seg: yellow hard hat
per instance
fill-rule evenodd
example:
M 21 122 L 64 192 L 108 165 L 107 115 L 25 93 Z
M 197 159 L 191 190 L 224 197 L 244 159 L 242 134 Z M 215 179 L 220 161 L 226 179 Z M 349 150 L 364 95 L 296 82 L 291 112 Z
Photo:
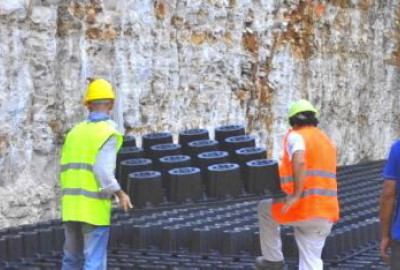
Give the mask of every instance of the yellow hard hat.
M 103 79 L 95 79 L 94 81 L 90 82 L 86 90 L 85 98 L 84 99 L 84 103 L 86 104 L 91 101 L 95 100 L 106 99 L 110 99 L 114 100 L 115 99 L 115 95 L 111 85 L 109 82 Z
M 318 113 L 318 112 L 312 104 L 308 101 L 304 99 L 301 99 L 291 104 L 289 111 L 289 118 L 301 112 L 312 111 L 310 112 Z

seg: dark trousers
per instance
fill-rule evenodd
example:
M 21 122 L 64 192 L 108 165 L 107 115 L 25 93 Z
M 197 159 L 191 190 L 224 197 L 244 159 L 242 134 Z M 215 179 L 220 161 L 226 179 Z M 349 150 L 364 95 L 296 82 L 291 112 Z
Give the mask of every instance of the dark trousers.
M 391 247 L 390 265 L 390 269 L 393 270 L 400 270 L 400 241 L 394 240 L 392 240 Z

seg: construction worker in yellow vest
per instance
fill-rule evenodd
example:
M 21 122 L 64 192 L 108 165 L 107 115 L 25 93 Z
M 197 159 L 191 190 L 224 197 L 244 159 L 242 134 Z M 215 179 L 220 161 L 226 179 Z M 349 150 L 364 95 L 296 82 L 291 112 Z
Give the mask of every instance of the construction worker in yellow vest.
M 65 234 L 64 253 L 62 263 L 62 270 L 102 270 L 107 268 L 107 245 L 108 243 L 112 196 L 116 196 L 122 209 L 127 212 L 132 206 L 129 196 L 122 191 L 114 175 L 117 152 L 122 145 L 123 137 L 117 130 L 114 122 L 110 120 L 110 112 L 113 108 L 115 95 L 110 83 L 102 79 L 96 79 L 89 83 L 85 94 L 84 103 L 89 111 L 88 119 L 76 125 L 67 135 L 62 149 L 61 166 L 62 211 L 62 221 L 64 222 Z
M 317 127 L 318 121 L 316 117 L 317 111 L 311 103 L 302 99 L 290 105 L 289 114 L 289 122 L 292 127 L 285 135 L 283 145 L 284 153 L 279 168 L 281 186 L 287 196 L 282 198 L 268 199 L 260 202 L 258 208 L 260 232 L 260 243 L 263 256 L 257 258 L 256 269 L 279 270 L 285 269 L 283 256 L 281 248 L 282 244 L 279 231 L 279 225 L 293 226 L 295 239 L 299 250 L 299 270 L 323 270 L 323 264 L 321 254 L 325 241 L 331 230 L 333 223 L 339 219 L 339 206 L 337 196 L 336 167 L 336 149 L 328 137 Z

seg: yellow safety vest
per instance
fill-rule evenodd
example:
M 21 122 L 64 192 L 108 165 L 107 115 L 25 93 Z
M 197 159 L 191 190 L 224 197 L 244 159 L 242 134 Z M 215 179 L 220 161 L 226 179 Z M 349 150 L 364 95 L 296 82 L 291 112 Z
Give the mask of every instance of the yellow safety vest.
M 123 139 L 122 135 L 107 121 L 93 122 L 85 122 L 80 123 L 71 130 L 67 135 L 62 149 L 61 166 L 62 209 L 62 221 L 74 221 L 83 222 L 94 225 L 109 225 L 111 212 L 111 200 L 110 196 L 101 192 L 99 183 L 97 181 L 93 172 L 93 168 L 98 152 L 105 142 L 114 134 L 117 138 L 117 152 L 121 146 Z

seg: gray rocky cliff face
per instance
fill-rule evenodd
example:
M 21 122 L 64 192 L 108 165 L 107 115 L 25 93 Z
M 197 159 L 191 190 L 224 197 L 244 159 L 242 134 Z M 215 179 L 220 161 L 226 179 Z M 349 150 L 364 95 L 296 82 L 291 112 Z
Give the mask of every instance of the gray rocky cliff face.
M 258 144 L 267 147 L 270 157 L 279 157 L 282 139 L 287 127 L 286 112 L 290 103 L 302 96 L 315 103 L 320 112 L 321 128 L 331 137 L 338 147 L 340 165 L 367 160 L 384 158 L 392 141 L 398 136 L 400 113 L 398 91 L 400 58 L 399 39 L 399 22 L 400 10 L 397 1 L 355 0 L 290 1 L 268 0 L 214 0 L 202 1 L 180 0 L 91 0 L 42 0 L 0 0 L 0 228 L 59 217 L 58 162 L 63 136 L 73 125 L 85 117 L 86 112 L 81 103 L 87 77 L 102 77 L 111 81 L 117 89 L 118 98 L 113 117 L 122 131 L 139 136 L 144 133 L 159 130 L 169 130 L 176 134 L 179 130 L 198 127 L 211 129 L 222 124 L 241 123 L 246 125 L 249 132 L 257 137 Z

